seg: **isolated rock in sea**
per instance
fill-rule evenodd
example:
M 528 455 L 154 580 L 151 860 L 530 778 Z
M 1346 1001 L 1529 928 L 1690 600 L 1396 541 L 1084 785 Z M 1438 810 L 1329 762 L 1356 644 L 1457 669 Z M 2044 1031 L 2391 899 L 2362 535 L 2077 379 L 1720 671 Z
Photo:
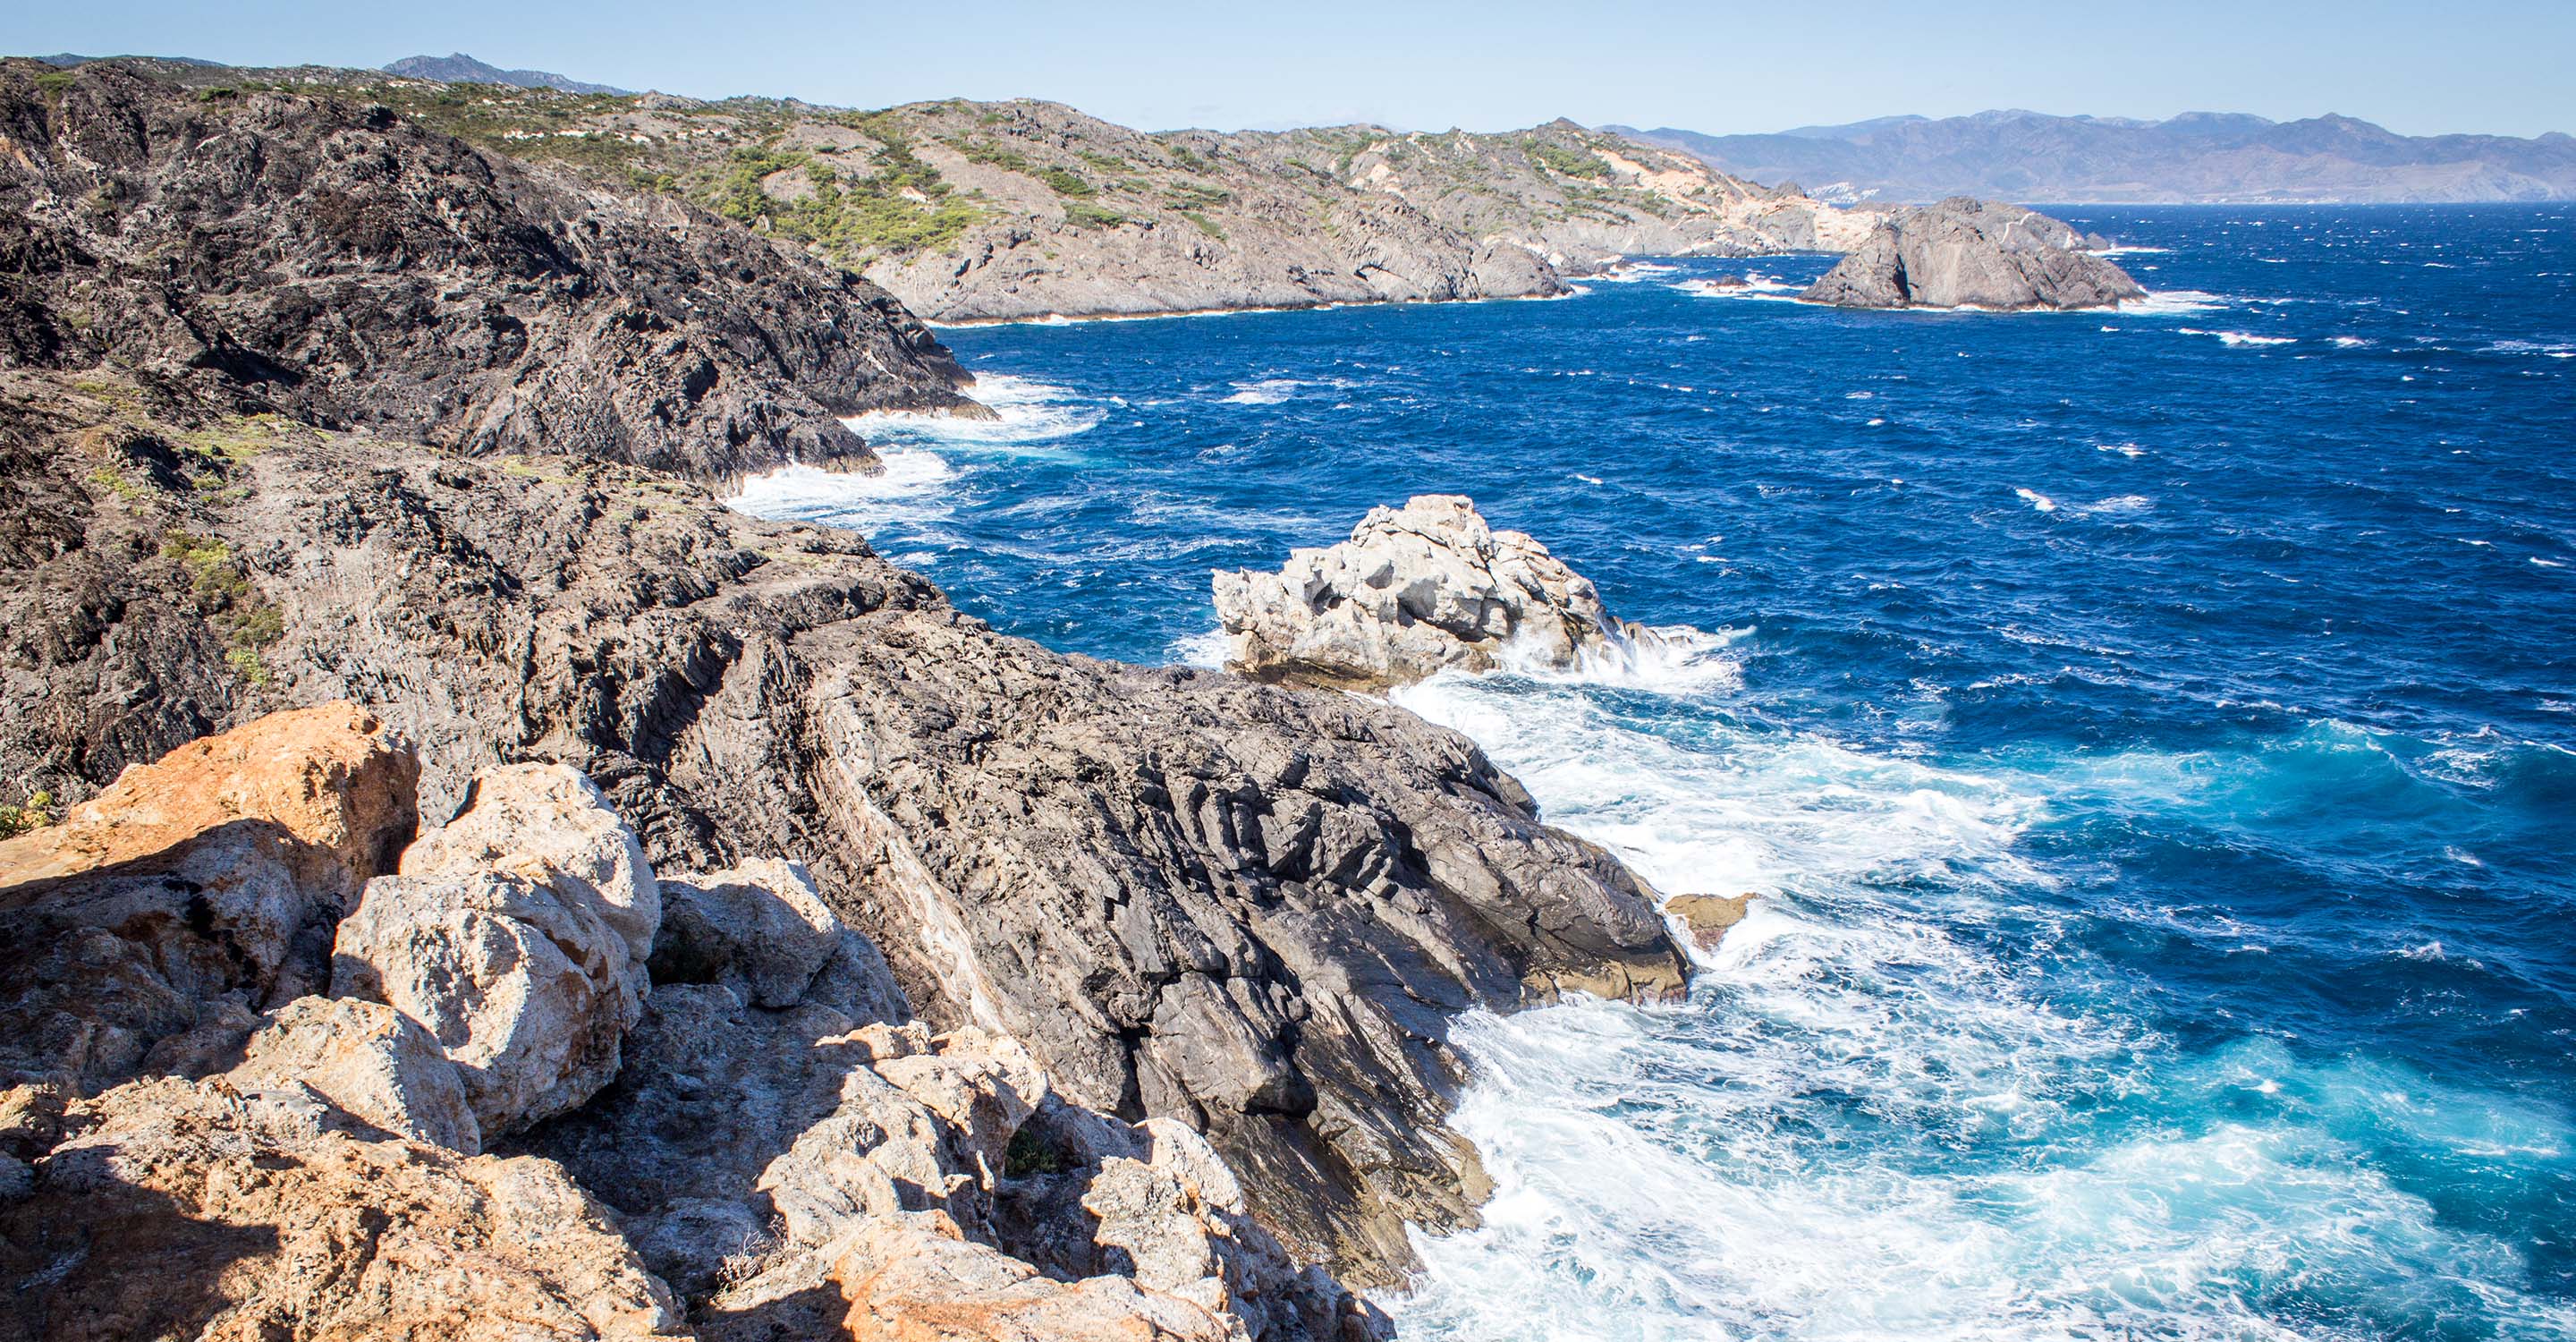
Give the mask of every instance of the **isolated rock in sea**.
M 158 762 L 126 769 L 116 783 L 51 826 L 0 844 L 0 1082 L 41 1081 L 85 1095 L 145 1071 L 227 1066 L 262 1011 L 324 986 L 332 927 L 368 876 L 384 868 L 414 827 L 415 761 L 387 740 L 376 720 L 344 703 L 271 716 L 176 749 Z
M 1693 944 L 1704 950 L 1714 949 L 1722 940 L 1727 931 L 1744 919 L 1753 894 L 1735 896 L 1679 895 L 1666 900 L 1665 908 L 1688 928 Z
M 246 1091 L 296 1084 L 307 1086 L 340 1109 L 388 1133 L 471 1155 L 481 1153 L 481 1135 L 458 1070 L 423 1027 L 392 1007 L 359 999 L 307 997 L 288 1004 L 246 1042 L 243 1061 L 224 1075 L 227 1082 Z
M 1592 585 L 1522 532 L 1494 531 L 1463 495 L 1423 495 L 1398 508 L 1372 508 L 1346 542 L 1328 548 L 1294 550 L 1280 573 L 1237 571 L 1214 574 L 1215 604 L 1228 641 L 1227 669 L 1269 681 L 1373 691 L 1414 682 L 1452 666 L 1481 672 L 1515 661 L 1548 668 L 1575 667 L 1586 655 L 1611 655 L 1654 634 L 1609 614 Z
M 2087 240 L 2066 224 L 2018 206 L 1962 197 L 1891 213 L 1866 240 L 1800 296 L 1807 302 L 1854 308 L 1961 307 L 2000 310 L 2099 308 L 2144 296 L 2145 290 L 2116 265 L 2083 249 Z
M 0 1278 L 12 1283 L 9 1307 L 0 1311 L 0 1342 L 118 1342 L 146 1336 L 322 1342 L 396 1337 L 425 1342 L 570 1342 L 687 1337 L 675 1300 L 644 1268 L 607 1213 L 548 1160 L 465 1156 L 415 1142 L 370 1137 L 315 1094 L 293 1086 L 250 1094 L 219 1078 L 195 1083 L 167 1078 L 132 1083 L 71 1106 L 61 1128 L 77 1135 L 47 1144 L 24 1197 L 0 1197 Z

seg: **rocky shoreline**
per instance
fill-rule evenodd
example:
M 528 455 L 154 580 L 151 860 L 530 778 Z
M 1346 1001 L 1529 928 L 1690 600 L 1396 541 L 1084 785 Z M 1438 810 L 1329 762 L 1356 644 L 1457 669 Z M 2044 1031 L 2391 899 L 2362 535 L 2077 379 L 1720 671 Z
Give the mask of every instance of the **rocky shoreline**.
M 921 318 L 940 323 L 1068 319 L 1554 296 L 1625 257 L 1854 253 L 1871 248 L 1887 224 L 1914 235 L 1907 212 L 1833 206 L 1789 184 L 1769 188 L 1718 172 L 1690 154 L 1564 120 L 1504 133 L 1405 132 L 1364 124 L 1276 132 L 1136 131 L 1045 100 L 941 100 L 866 112 L 751 96 L 710 103 L 658 94 L 575 93 L 311 67 L 249 70 L 130 61 L 106 62 L 215 95 L 241 96 L 246 89 L 329 90 L 466 138 L 480 149 L 626 195 L 638 185 L 723 215 L 880 286 Z M 1952 230 L 1940 245 L 1972 251 L 1976 269 L 2003 271 L 2031 237 Z M 1841 306 L 1934 306 L 1941 287 L 1872 284 L 1830 290 Z M 2084 307 L 2088 291 L 2057 291 L 2063 266 L 2018 267 L 2035 287 L 2035 301 L 2004 306 Z
M 364 107 L 273 91 L 198 98 L 110 63 L 57 73 L 0 65 L 0 247 L 19 259 L 0 301 L 0 798 L 15 836 L 0 845 L 0 1261 L 19 1295 L 0 1336 L 1365 1338 L 1383 1326 L 1354 1292 L 1403 1280 L 1414 1233 L 1474 1226 L 1487 1186 L 1475 1149 L 1446 1124 L 1462 1078 L 1451 1021 L 1580 992 L 1649 1002 L 1680 994 L 1690 967 L 1655 893 L 1603 849 L 1560 831 L 1470 741 L 1382 701 L 1194 670 L 1105 664 L 997 635 L 851 534 L 731 513 L 713 489 L 788 461 L 866 468 L 872 454 L 834 415 L 853 406 L 972 409 L 954 359 L 890 296 L 716 218 L 508 163 Z M 1562 601 L 1590 590 L 1525 537 L 1481 533 Z

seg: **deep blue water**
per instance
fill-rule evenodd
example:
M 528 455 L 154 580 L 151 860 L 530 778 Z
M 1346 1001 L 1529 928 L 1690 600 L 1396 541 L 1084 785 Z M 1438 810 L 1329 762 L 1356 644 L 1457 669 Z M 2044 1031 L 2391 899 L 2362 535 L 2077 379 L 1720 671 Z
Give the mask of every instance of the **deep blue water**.
M 2143 209 L 2060 212 L 2139 250 L 2118 256 L 2159 297 L 2121 314 L 1851 314 L 1685 290 L 1688 279 L 1749 271 L 1801 284 L 1826 258 L 1696 261 L 1567 300 L 958 330 L 946 335 L 1006 411 L 999 426 L 877 419 L 894 469 L 869 482 L 794 472 L 756 484 L 745 506 L 853 524 L 999 627 L 1063 649 L 1154 663 L 1209 655 L 1209 572 L 1340 539 L 1368 506 L 1458 491 L 1590 574 L 1622 615 L 1709 634 L 1688 661 L 1593 677 L 1442 679 L 1399 700 L 1474 736 L 1566 826 L 1611 844 L 1664 890 L 1761 894 L 1682 1008 L 1581 1004 L 1466 1025 L 1479 1079 L 1461 1115 L 1502 1184 L 1484 1230 L 1424 1245 L 1429 1275 L 1393 1307 L 1409 1336 L 1467 1339 L 2012 1337 L 2559 1338 L 2576 1335 L 2576 312 L 2576 209 Z

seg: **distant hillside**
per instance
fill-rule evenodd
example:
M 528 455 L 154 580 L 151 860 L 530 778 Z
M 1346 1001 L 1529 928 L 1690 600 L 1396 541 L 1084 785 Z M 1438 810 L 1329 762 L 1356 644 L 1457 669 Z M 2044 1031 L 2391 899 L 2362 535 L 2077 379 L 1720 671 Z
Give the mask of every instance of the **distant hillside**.
M 1796 181 L 1824 199 L 1926 201 L 1959 194 L 2054 202 L 2493 202 L 2576 199 L 2576 138 L 2557 132 L 2530 139 L 2485 135 L 2401 136 L 2364 121 L 2336 114 L 2284 123 L 2246 114 L 2190 113 L 2159 122 L 2009 110 L 1935 120 L 1911 115 L 1757 135 L 1714 136 L 1681 129 L 1606 129 L 1697 155 L 1722 172 L 1763 181 Z
M 535 70 L 503 70 L 459 52 L 443 57 L 416 55 L 389 63 L 382 70 L 396 76 L 450 83 L 476 83 L 551 90 L 579 94 L 602 94 L 627 95 L 629 91 L 605 85 L 577 81 L 563 75 Z

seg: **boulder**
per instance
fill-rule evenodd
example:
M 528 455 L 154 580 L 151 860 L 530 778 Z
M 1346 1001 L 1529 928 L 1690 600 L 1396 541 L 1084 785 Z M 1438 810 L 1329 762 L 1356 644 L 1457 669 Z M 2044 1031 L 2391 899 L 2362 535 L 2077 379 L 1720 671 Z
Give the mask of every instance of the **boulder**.
M 1443 669 L 1492 670 L 1510 663 L 1556 669 L 1574 668 L 1590 657 L 1615 657 L 1653 633 L 1609 614 L 1592 585 L 1523 533 L 1493 530 L 1465 496 L 1425 494 L 1398 508 L 1374 507 L 1345 542 L 1327 548 L 1294 550 L 1278 574 L 1242 570 L 1214 575 L 1215 605 L 1228 641 L 1227 669 L 1268 681 L 1372 691 L 1419 681 Z
M 606 924 L 584 886 L 556 887 L 515 874 L 487 873 L 456 877 L 386 876 L 370 883 L 356 910 L 340 924 L 333 950 L 333 994 L 383 1002 L 422 1024 L 459 1073 L 474 1117 L 486 1141 L 583 1104 L 618 1072 L 622 1036 L 640 1017 L 642 1000 L 623 939 Z
M 654 983 L 723 983 L 752 1005 L 776 1010 L 802 1002 L 826 964 L 841 953 L 845 928 L 820 898 L 802 865 L 766 858 L 720 873 L 662 878 L 662 923 L 650 964 Z
M 549 1161 L 465 1156 L 431 1146 L 347 1131 L 333 1107 L 295 1086 L 249 1095 L 222 1079 L 190 1082 L 166 1078 L 132 1083 L 71 1107 L 73 1135 L 38 1160 L 27 1196 L 0 1198 L 0 1275 L 13 1284 L 9 1309 L 0 1311 L 0 1342 L 117 1342 L 146 1336 L 324 1342 L 399 1337 L 417 1342 L 578 1342 L 687 1336 L 674 1301 L 634 1256 L 607 1213 Z
M 636 835 L 609 805 L 597 786 L 577 770 L 560 764 L 531 763 L 495 767 L 478 772 L 461 813 L 444 825 L 424 832 L 400 855 L 399 875 L 417 878 L 460 877 L 491 873 L 513 874 L 560 890 L 567 899 L 590 910 L 625 943 L 624 970 L 635 976 L 640 993 L 662 915 L 659 886 Z
M 458 1071 L 422 1026 L 388 1005 L 354 999 L 309 997 L 290 1003 L 248 1041 L 242 1062 L 225 1075 L 227 1081 L 246 1092 L 302 1084 L 345 1112 L 385 1132 L 470 1155 L 481 1153 L 481 1133 Z
M 2086 239 L 2064 223 L 2018 206 L 1960 197 L 1887 215 L 1861 244 L 1801 295 L 1802 301 L 1853 308 L 1961 307 L 2002 310 L 2101 308 L 2144 296 L 2145 290 L 2116 265 L 2085 250 Z

